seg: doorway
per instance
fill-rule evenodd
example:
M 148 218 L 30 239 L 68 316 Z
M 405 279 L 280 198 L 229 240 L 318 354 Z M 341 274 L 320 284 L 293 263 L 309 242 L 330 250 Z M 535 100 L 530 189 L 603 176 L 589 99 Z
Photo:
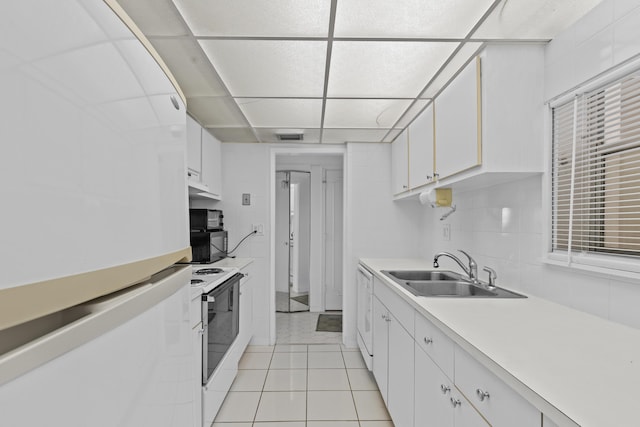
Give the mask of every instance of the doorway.
M 276 192 L 275 196 L 276 216 L 275 232 L 276 244 L 276 263 L 275 267 L 276 291 L 276 311 L 286 313 L 310 311 L 310 233 L 311 205 L 310 172 L 288 170 L 276 172 Z

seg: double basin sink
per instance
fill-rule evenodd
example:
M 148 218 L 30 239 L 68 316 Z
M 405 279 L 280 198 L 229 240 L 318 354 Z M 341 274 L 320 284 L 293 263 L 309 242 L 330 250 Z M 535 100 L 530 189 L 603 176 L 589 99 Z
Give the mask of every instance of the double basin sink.
M 382 271 L 382 273 L 416 296 L 431 297 L 449 297 L 472 298 L 525 298 L 527 297 L 498 287 L 490 287 L 479 284 L 475 284 L 456 273 L 448 271 L 410 270 L 398 270 L 394 271 Z

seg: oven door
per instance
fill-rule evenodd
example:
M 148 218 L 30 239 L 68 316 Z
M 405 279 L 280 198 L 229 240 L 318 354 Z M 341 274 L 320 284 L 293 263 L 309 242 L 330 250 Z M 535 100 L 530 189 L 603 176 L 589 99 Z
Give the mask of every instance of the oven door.
M 227 280 L 202 297 L 203 333 L 203 353 L 202 384 L 206 385 L 214 371 L 230 348 L 238 335 L 239 327 L 239 284 L 243 274 L 239 273 Z

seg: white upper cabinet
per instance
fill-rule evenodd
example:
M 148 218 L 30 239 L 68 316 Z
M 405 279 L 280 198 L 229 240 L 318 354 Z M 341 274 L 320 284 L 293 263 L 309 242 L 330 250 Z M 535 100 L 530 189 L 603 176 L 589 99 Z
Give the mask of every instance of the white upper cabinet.
M 221 153 L 221 143 L 197 122 L 189 116 L 187 116 L 187 170 L 189 189 L 189 194 L 191 198 L 201 198 L 217 200 L 221 200 L 222 188 Z
M 205 129 L 202 129 L 202 160 L 201 181 L 208 189 L 213 196 L 221 197 L 222 187 L 221 156 L 221 142 L 218 140 Z
M 392 144 L 391 156 L 392 168 L 392 193 L 395 195 L 405 192 L 409 190 L 408 151 L 408 146 L 407 129 L 398 136 Z
M 476 58 L 470 62 L 442 93 L 436 98 L 435 155 L 436 172 L 440 180 L 480 164 L 482 152 L 481 148 L 480 115 L 480 59 Z
M 543 80 L 544 72 L 544 47 L 540 44 L 494 44 L 486 47 L 479 56 L 480 62 L 472 61 L 435 101 L 436 115 L 436 172 L 438 176 L 439 186 L 457 186 L 461 188 L 477 188 L 496 184 L 538 173 L 543 172 L 544 120 Z M 473 85 L 479 81 L 480 87 Z
M 413 189 L 431 183 L 434 178 L 434 111 L 433 104 L 430 104 L 414 121 L 409 127 L 408 139 L 409 151 L 409 186 Z
M 188 177 L 190 181 L 200 182 L 201 178 L 200 179 L 202 164 L 201 155 L 202 145 L 201 147 L 202 130 L 201 126 L 190 116 L 187 115 L 187 159 Z
M 481 188 L 543 172 L 544 122 L 543 79 L 544 75 L 544 48 L 542 44 L 492 44 L 485 47 L 478 57 L 472 60 L 436 98 L 432 104 L 408 127 L 408 135 L 403 135 L 397 139 L 392 150 L 394 186 L 394 195 L 401 198 L 416 195 L 426 185 L 467 189 Z M 408 142 L 408 149 L 403 151 L 403 136 Z M 408 158 L 406 163 L 401 156 L 406 154 Z M 429 123 L 429 111 L 434 115 Z

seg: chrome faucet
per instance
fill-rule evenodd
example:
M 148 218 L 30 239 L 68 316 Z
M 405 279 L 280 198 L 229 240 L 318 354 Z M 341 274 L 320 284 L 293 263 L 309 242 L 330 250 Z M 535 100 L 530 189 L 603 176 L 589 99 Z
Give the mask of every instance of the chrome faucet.
M 433 264 L 434 268 L 439 268 L 438 260 L 441 256 L 445 256 L 450 258 L 456 262 L 463 270 L 468 276 L 470 281 L 474 284 L 480 284 L 478 277 L 477 268 L 477 264 L 473 258 L 469 254 L 462 250 L 457 250 L 468 258 L 468 267 L 464 265 L 460 259 L 454 255 L 448 252 L 440 252 L 434 255 Z

